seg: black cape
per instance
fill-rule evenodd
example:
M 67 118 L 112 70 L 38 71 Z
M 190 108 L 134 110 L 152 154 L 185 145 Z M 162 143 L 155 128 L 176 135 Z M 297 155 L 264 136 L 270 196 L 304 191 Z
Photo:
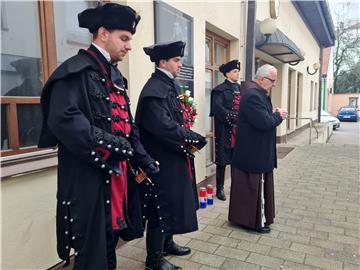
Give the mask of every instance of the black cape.
M 215 146 L 216 154 L 215 163 L 222 166 L 227 165 L 231 163 L 231 132 L 233 124 L 227 120 L 230 115 L 236 115 L 239 113 L 234 110 L 234 93 L 240 92 L 240 85 L 237 83 L 233 83 L 226 79 L 225 81 L 214 88 L 211 93 L 211 103 L 210 116 L 213 116 L 215 121 Z
M 184 121 L 182 117 L 181 108 L 177 97 L 180 93 L 177 85 L 175 85 L 174 81 L 161 71 L 157 69 L 145 85 L 140 95 L 136 113 L 136 123 L 138 124 L 143 145 L 148 153 L 156 160 L 160 161 L 160 173 L 151 177 L 154 183 L 152 187 L 160 226 L 165 233 L 172 234 L 181 234 L 194 231 L 198 229 L 196 210 L 198 206 L 195 177 L 194 162 L 193 157 L 184 145 L 185 139 L 191 137 L 192 131 L 183 127 Z M 142 195 L 143 201 L 145 206 L 149 204 L 147 195 L 148 188 L 144 185 Z M 190 161 L 190 171 L 188 164 L 188 157 Z M 146 210 L 144 207 L 144 214 Z
M 41 102 L 43 113 L 43 124 L 39 147 L 53 147 L 58 146 L 58 179 L 57 202 L 57 249 L 59 257 L 64 260 L 69 260 L 70 246 L 76 250 L 75 268 L 80 269 L 107 269 L 116 267 L 115 243 L 111 223 L 111 190 L 111 173 L 114 168 L 113 163 L 118 164 L 120 157 L 115 153 L 117 148 L 120 152 L 123 146 L 119 137 L 112 134 L 110 117 L 112 105 L 109 100 L 109 90 L 96 62 L 84 50 L 80 50 L 78 54 L 64 62 L 51 76 L 45 86 L 42 93 Z M 137 183 L 132 178 L 132 174 L 128 170 L 128 195 L 127 228 L 119 231 L 121 237 L 125 240 L 129 240 L 143 236 L 143 227 L 141 217 L 141 210 Z M 144 163 L 150 160 L 140 143 L 135 124 L 134 123 L 129 141 L 134 149 L 138 161 Z M 95 148 L 99 146 L 108 147 L 111 152 L 110 158 L 105 161 Z

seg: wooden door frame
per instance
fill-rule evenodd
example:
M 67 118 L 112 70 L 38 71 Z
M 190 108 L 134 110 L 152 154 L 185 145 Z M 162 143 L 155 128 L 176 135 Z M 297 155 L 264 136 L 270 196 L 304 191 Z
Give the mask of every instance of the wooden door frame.
M 205 70 L 211 70 L 212 89 L 213 87 L 214 89 L 216 80 L 215 75 L 215 71 L 219 71 L 219 67 L 220 66 L 215 63 L 215 56 L 214 52 L 215 48 L 215 43 L 221 44 L 222 45 L 227 49 L 226 54 L 226 61 L 229 61 L 230 57 L 230 40 L 228 40 L 208 30 L 206 30 L 206 40 L 210 40 L 210 64 L 206 63 L 205 64 Z M 206 138 L 211 139 L 213 147 L 212 152 L 212 159 L 214 162 L 215 158 L 215 129 L 214 120 L 212 116 L 212 124 L 211 124 L 213 129 L 212 132 L 206 134 Z

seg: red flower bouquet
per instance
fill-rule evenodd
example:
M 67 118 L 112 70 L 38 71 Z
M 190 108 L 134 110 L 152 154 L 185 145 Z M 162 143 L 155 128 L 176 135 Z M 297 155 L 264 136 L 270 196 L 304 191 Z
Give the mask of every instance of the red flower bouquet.
M 183 89 L 182 94 L 179 95 L 178 98 L 182 103 L 183 106 L 182 107 L 186 113 L 187 115 L 187 119 L 191 127 L 196 122 L 196 118 L 197 114 L 196 104 L 194 101 L 193 97 L 191 97 L 191 92 L 188 90 L 184 90 Z

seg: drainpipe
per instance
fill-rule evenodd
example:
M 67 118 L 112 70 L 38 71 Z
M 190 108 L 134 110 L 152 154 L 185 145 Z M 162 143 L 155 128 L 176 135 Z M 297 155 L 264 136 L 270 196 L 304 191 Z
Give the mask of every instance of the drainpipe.
M 255 72 L 255 34 L 254 36 L 255 31 L 255 27 L 256 5 L 256 1 L 254 0 L 249 0 L 248 3 L 247 25 L 246 48 L 246 58 L 245 75 L 245 79 L 246 81 L 250 80 L 254 80 L 253 79 Z
M 324 77 L 324 74 L 321 78 L 322 86 L 322 94 L 323 92 L 322 101 L 322 110 L 328 111 L 327 110 L 327 97 L 328 99 L 327 94 L 327 76 L 325 75 Z
M 321 119 L 322 101 L 322 70 L 323 62 L 322 64 L 323 58 L 323 49 L 324 48 L 320 47 L 320 55 L 319 59 L 320 63 L 319 74 L 319 89 L 318 106 L 318 121 L 320 124 Z

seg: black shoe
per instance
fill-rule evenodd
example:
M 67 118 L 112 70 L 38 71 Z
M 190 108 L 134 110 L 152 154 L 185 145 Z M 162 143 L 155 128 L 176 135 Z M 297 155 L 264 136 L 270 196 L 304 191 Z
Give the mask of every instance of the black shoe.
M 175 265 L 171 263 L 164 258 L 162 254 L 160 255 L 154 256 L 154 254 L 150 255 L 152 256 L 147 256 L 146 259 L 145 266 L 145 270 L 182 270 L 182 268 Z
M 181 256 L 187 255 L 191 253 L 191 249 L 188 247 L 184 246 L 180 246 L 177 244 L 172 240 L 168 241 L 165 241 L 165 243 L 163 253 L 164 256 L 170 255 Z
M 257 232 L 262 234 L 266 233 L 270 233 L 271 229 L 270 227 L 266 226 L 262 227 L 261 227 L 255 231 L 257 231 Z
M 165 236 L 161 231 L 160 227 L 147 227 L 146 238 L 146 243 L 147 255 L 145 265 L 145 270 L 182 270 L 182 268 L 172 264 L 165 259 L 163 255 L 163 251 Z
M 218 188 L 216 191 L 216 197 L 220 200 L 225 201 L 226 199 L 225 192 L 224 194 L 224 189 L 222 188 Z

